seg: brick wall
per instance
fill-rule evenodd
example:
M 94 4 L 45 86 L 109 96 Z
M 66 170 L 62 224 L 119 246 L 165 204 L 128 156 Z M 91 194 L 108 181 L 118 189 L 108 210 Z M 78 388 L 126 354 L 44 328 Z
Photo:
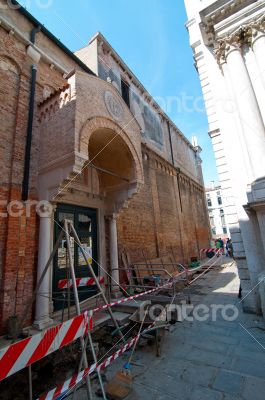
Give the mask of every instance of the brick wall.
M 16 200 L 21 201 L 21 194 L 24 166 L 24 160 L 28 115 L 28 111 L 31 71 L 32 60 L 27 56 L 25 44 L 1 26 L 0 31 L 0 80 L 1 84 L 0 91 L 0 167 L 1 171 L 0 180 L 0 198 L 1 202 L 0 231 L 0 333 L 5 333 L 7 318 L 15 314 L 23 316 L 26 304 L 30 301 L 36 276 L 38 232 L 38 220 L 33 206 L 30 213 L 26 214 L 26 204 L 18 216 L 10 216 L 6 209 L 7 204 Z M 40 62 L 38 66 L 36 91 L 35 114 L 31 154 L 30 175 L 30 185 L 29 200 L 37 200 L 37 184 L 39 151 L 38 110 L 37 104 L 43 100 L 44 89 L 49 87 L 52 92 L 66 83 L 61 72 L 55 69 L 51 69 L 46 63 Z M 32 27 L 24 17 L 17 18 L 17 11 L 7 10 L 7 17 L 17 25 L 27 35 Z M 31 319 L 31 306 L 30 311 L 22 324 L 27 325 Z M 38 33 L 36 38 L 42 42 L 46 40 L 42 38 L 42 33 Z M 73 67 L 69 61 L 69 70 Z M 13 211 L 18 211 L 14 205 Z
M 158 159 L 155 154 L 149 151 L 148 158 L 144 162 L 144 170 L 145 182 L 139 193 L 129 203 L 128 209 L 123 210 L 118 219 L 118 231 L 119 251 L 125 250 L 129 253 L 132 262 L 143 261 L 143 251 L 150 259 L 174 252 L 175 258 L 181 263 L 187 263 L 191 256 L 197 256 L 201 247 L 209 246 L 209 228 L 204 198 L 204 193 L 202 188 L 186 176 L 177 177 L 176 170 L 164 160 Z

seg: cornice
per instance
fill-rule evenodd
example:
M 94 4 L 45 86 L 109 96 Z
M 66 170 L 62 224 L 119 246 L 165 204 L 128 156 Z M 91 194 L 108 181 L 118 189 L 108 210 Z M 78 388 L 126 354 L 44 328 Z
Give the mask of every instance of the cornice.
M 248 45 L 246 46 L 252 47 L 255 41 L 260 37 L 265 35 L 265 16 L 263 15 L 258 18 L 247 24 L 243 25 L 239 27 L 232 33 L 223 39 L 218 40 L 214 49 L 214 53 L 216 57 L 218 64 L 220 65 L 224 62 L 226 62 L 226 58 L 229 53 L 233 50 L 240 50 L 243 45 Z

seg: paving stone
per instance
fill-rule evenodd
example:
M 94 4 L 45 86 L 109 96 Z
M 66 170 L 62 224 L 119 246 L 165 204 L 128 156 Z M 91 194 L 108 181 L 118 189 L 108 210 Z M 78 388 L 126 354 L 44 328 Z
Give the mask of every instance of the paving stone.
M 223 398 L 221 393 L 213 390 L 211 389 L 205 388 L 200 386 L 196 386 L 193 390 L 189 399 L 190 400 L 222 400 Z
M 213 367 L 205 366 L 199 370 L 197 366 L 192 365 L 185 369 L 184 370 L 182 375 L 183 379 L 193 384 L 209 387 L 209 386 L 213 381 L 217 371 L 217 369 Z
M 239 346 L 234 348 L 233 355 L 236 356 L 247 359 L 256 361 L 257 362 L 261 362 L 263 365 L 265 362 L 265 350 L 262 350 L 262 349 L 259 344 L 255 343 L 254 347 L 250 350 L 251 349 L 248 350 L 243 347 L 241 347 Z
M 265 396 L 265 380 L 257 378 L 251 377 L 246 377 L 245 380 L 243 392 L 243 399 L 246 400 L 264 400 Z
M 190 339 L 189 342 L 193 347 L 193 348 L 197 348 L 199 349 L 212 351 L 212 352 L 224 354 L 228 352 L 228 346 L 225 344 L 216 342 L 209 339 L 208 339 L 206 335 L 206 339 L 202 341 L 201 341 L 194 339 Z
M 225 356 L 220 354 L 216 355 L 216 353 L 203 350 L 194 349 L 191 353 L 188 354 L 186 358 L 189 360 L 196 361 L 201 364 L 208 365 L 216 367 L 221 367 L 225 368 L 229 366 L 230 362 L 229 358 Z
M 151 372 L 141 379 L 141 384 L 147 387 L 158 390 L 163 393 L 172 396 L 177 399 L 189 400 L 190 395 L 192 390 L 192 386 L 181 379 L 176 378 L 168 375 L 160 371 L 154 375 Z
M 243 377 L 232 372 L 224 371 L 220 371 L 217 375 L 213 384 L 213 388 L 222 392 L 231 393 L 229 394 L 239 395 L 241 391 L 243 383 Z
M 137 384 L 133 384 L 133 392 L 125 399 L 128 400 L 137 400 L 142 399 L 159 400 L 163 398 L 163 399 L 168 400 L 172 400 L 175 398 L 162 393 L 157 390 Z M 165 397 L 160 397 L 163 396 Z
M 218 343 L 224 343 L 230 345 L 235 345 L 239 344 L 239 342 L 237 338 L 229 336 L 217 335 L 212 333 L 208 333 L 202 332 L 198 329 L 194 330 L 190 329 L 186 329 L 182 328 L 184 330 L 178 330 L 178 331 L 174 336 L 184 338 L 188 343 L 189 337 L 193 337 L 198 339 L 199 340 L 205 340 L 206 336 L 209 340 L 215 341 Z
M 232 369 L 241 373 L 245 375 L 249 375 L 255 377 L 259 377 L 265 379 L 265 362 L 263 363 L 248 359 L 240 357 L 235 357 L 232 364 Z

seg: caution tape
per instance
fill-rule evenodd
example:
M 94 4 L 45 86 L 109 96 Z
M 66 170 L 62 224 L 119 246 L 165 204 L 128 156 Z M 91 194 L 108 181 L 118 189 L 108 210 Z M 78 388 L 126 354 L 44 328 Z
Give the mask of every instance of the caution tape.
M 88 314 L 88 310 L 86 312 L 67 321 L 27 338 L 5 347 L 0 350 L 0 381 L 8 377 L 22 369 L 36 362 L 55 351 L 69 344 L 79 338 L 87 334 L 88 329 L 92 329 L 92 318 Z
M 50 391 L 38 398 L 38 400 L 54 400 L 61 396 L 71 389 L 83 380 L 87 376 L 91 374 L 95 371 L 104 369 L 123 354 L 126 351 L 132 347 L 134 343 L 138 341 L 141 335 L 137 335 L 137 336 L 130 340 L 120 349 L 114 353 L 105 360 L 100 364 L 96 363 L 85 369 L 79 373 L 70 378 L 63 383 L 58 385 Z
M 95 286 L 96 284 L 95 279 L 91 277 L 87 277 L 83 278 L 76 278 L 76 286 L 79 287 Z M 68 280 L 69 279 L 63 279 L 58 281 L 58 288 L 61 289 L 67 289 L 68 287 L 71 288 L 73 287 L 73 283 L 72 279 Z M 104 284 L 104 277 L 102 277 L 98 280 L 101 285 Z M 68 283 L 69 281 L 69 285 Z
M 200 251 L 200 253 L 215 252 L 216 252 L 220 249 L 212 248 L 202 248 Z
M 162 289 L 166 287 L 169 287 L 173 285 L 173 282 L 169 282 L 169 283 L 155 287 L 155 288 L 141 293 L 124 298 L 111 303 L 106 304 L 98 307 L 92 310 L 92 312 L 98 312 L 98 311 L 106 309 L 116 305 L 124 303 L 130 300 L 132 300 L 140 297 L 157 291 Z
M 4 348 L 0 349 L 0 381 L 8 377 L 22 369 L 30 365 L 79 338 L 86 335 L 88 329 L 92 330 L 92 319 L 88 317 L 88 310 L 81 315 L 46 330 L 30 337 L 19 341 Z M 173 283 L 171 282 L 166 284 L 145 292 L 104 305 L 96 308 L 89 312 L 93 313 L 128 301 L 154 292 L 166 287 L 170 287 Z

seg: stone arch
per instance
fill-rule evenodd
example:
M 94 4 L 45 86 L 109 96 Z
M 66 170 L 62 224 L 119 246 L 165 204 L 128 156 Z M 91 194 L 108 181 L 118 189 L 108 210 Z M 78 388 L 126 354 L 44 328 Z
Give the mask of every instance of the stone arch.
M 113 132 L 123 140 L 131 154 L 133 161 L 135 165 L 135 178 L 139 183 L 143 183 L 144 180 L 143 173 L 142 163 L 139 154 L 139 152 L 141 156 L 141 151 L 137 151 L 136 147 L 132 142 L 129 136 L 126 132 L 120 125 L 109 118 L 105 117 L 96 116 L 88 119 L 84 124 L 81 129 L 79 136 L 78 151 L 83 155 L 89 157 L 88 148 L 89 150 L 89 142 L 91 137 L 95 132 L 103 129 L 107 129 Z

